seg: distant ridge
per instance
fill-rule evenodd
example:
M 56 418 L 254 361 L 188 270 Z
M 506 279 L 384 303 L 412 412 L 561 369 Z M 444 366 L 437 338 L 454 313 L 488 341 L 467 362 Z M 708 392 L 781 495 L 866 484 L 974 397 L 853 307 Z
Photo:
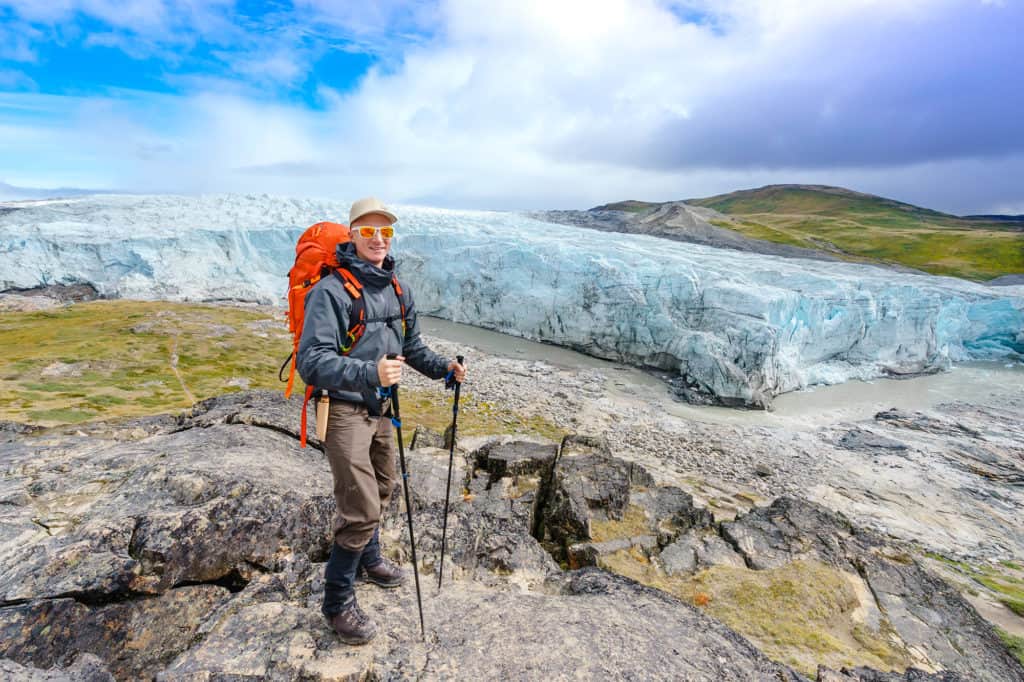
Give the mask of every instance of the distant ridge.
M 776 184 L 679 202 L 654 203 L 634 199 L 605 204 L 590 210 L 592 214 L 631 213 L 645 220 L 666 206 L 683 204 L 718 212 L 707 216 L 708 222 L 716 227 L 733 231 L 749 239 L 791 246 L 849 259 L 904 266 L 931 273 L 980 280 L 1024 273 L 1024 216 L 984 215 L 957 216 L 891 199 L 835 186 L 807 184 Z
M 613 210 L 631 212 L 642 212 L 660 205 L 661 204 L 635 200 L 625 200 L 595 207 L 589 210 L 594 211 L 609 210 Z
M 835 186 L 803 184 L 776 184 L 709 197 L 683 200 L 689 204 L 710 207 L 725 213 L 791 212 L 825 214 L 832 214 L 839 211 L 862 211 L 866 208 L 887 209 L 906 215 L 912 215 L 924 219 L 962 221 L 964 218 L 892 199 Z
M 57 188 L 28 188 L 15 186 L 0 181 L 0 201 L 10 201 L 40 199 L 49 199 L 113 193 L 126 193 L 118 190 L 103 190 L 65 187 Z
M 1020 223 L 1024 224 L 1024 214 L 1014 215 L 990 214 L 978 214 L 963 216 L 963 220 L 989 221 L 994 221 L 1012 223 Z

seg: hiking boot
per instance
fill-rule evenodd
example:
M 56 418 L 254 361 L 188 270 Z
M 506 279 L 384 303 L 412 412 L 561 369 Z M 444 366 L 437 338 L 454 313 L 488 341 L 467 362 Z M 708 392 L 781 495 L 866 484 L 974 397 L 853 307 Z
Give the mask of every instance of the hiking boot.
M 321 610 L 324 616 L 330 621 L 347 604 L 354 599 L 355 594 L 354 589 L 355 580 L 361 555 L 360 551 L 347 550 L 332 542 L 332 549 L 324 569 L 324 592 Z
M 361 570 L 364 580 L 385 588 L 395 588 L 403 584 L 405 577 L 403 570 L 396 565 L 386 559 L 382 558 L 375 566 L 362 566 Z
M 343 642 L 350 645 L 362 645 L 373 639 L 377 633 L 377 626 L 360 608 L 356 600 L 353 598 L 343 606 L 341 611 L 328 618 L 331 627 Z

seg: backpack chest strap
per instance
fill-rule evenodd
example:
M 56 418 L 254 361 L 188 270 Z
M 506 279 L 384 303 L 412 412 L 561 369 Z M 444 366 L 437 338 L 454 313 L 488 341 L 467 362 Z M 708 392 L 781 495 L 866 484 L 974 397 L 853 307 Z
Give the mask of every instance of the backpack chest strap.
M 352 305 L 350 313 L 350 325 L 346 333 L 340 350 L 343 355 L 348 355 L 366 331 L 366 327 L 369 322 L 382 322 L 389 324 L 400 318 L 402 325 L 403 339 L 407 332 L 406 309 L 402 295 L 402 289 L 395 275 L 391 277 L 391 284 L 399 304 L 400 312 L 399 317 L 392 316 L 371 318 L 367 319 L 365 300 L 363 294 L 363 285 L 353 273 L 345 268 L 337 268 L 332 271 L 341 279 L 344 288 L 352 300 Z

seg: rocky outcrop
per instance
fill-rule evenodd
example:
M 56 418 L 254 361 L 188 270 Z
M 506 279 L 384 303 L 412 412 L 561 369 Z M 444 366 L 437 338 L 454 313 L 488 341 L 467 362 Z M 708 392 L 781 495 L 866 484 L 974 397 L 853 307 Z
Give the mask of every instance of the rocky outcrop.
M 819 260 L 838 260 L 837 256 L 824 250 L 816 250 L 746 237 L 739 232 L 725 227 L 734 219 L 712 209 L 677 201 L 651 205 L 638 212 L 609 209 L 600 207 L 585 211 L 555 210 L 537 212 L 533 214 L 541 220 L 605 231 L 651 235 L 672 240 L 746 252 L 798 258 L 807 258 Z
M 436 678 L 663 678 L 705 680 L 804 680 L 697 605 L 593 566 L 563 572 L 551 555 L 589 544 L 594 565 L 626 548 L 658 567 L 674 554 L 676 575 L 705 566 L 770 566 L 809 558 L 855 572 L 871 589 L 877 610 L 900 639 L 938 667 L 961 672 L 977 664 L 989 679 L 1024 679 L 1019 667 L 956 592 L 873 537 L 814 504 L 786 499 L 722 525 L 678 488 L 658 485 L 644 469 L 613 456 L 601 441 L 573 436 L 560 444 L 498 438 L 452 460 L 452 492 L 445 500 L 450 453 L 427 445 L 407 452 L 427 633 L 421 639 L 412 580 L 393 592 L 360 584 L 359 601 L 383 626 L 383 634 L 366 647 L 345 647 L 330 633 L 318 611 L 332 507 L 328 468 L 318 447 L 298 448 L 296 401 L 253 391 L 207 401 L 181 417 L 101 424 L 65 431 L 17 434 L 0 451 L 0 671 L 16 679 L 262 679 L 301 680 Z M 385 552 L 406 565 L 408 542 L 402 496 L 396 494 L 382 524 Z M 442 520 L 449 511 L 444 583 L 436 588 Z
M 102 660 L 91 654 L 84 654 L 77 657 L 73 664 L 67 667 L 55 667 L 45 670 L 21 665 L 9 659 L 0 659 L 0 678 L 10 682 L 114 682 L 115 678 L 110 673 Z
M 970 678 L 954 672 L 945 671 L 936 673 L 930 673 L 914 668 L 910 668 L 904 673 L 888 673 L 862 667 L 844 668 L 839 671 L 830 670 L 826 668 L 820 669 L 818 675 L 819 682 L 967 682 Z

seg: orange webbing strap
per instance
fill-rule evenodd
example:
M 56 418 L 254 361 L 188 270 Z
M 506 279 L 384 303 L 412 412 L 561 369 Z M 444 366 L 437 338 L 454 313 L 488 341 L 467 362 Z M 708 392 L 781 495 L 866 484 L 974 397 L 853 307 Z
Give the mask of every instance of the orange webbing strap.
M 314 390 L 314 386 L 306 386 L 305 397 L 303 404 L 301 420 L 301 424 L 300 447 L 305 448 L 307 440 L 307 407 Z
M 362 285 L 356 277 L 351 272 L 344 268 L 338 268 L 335 270 L 341 277 L 345 288 L 354 299 L 359 299 L 361 296 Z
M 321 279 L 321 275 L 317 275 L 309 279 L 305 280 L 297 284 L 292 287 L 293 290 L 308 288 L 313 285 Z
M 406 311 L 402 295 L 402 290 L 396 276 L 392 276 L 392 285 L 395 291 L 400 307 L 400 312 L 402 324 L 403 338 L 406 333 Z
M 299 339 L 295 338 L 293 345 L 293 351 L 291 359 L 291 366 L 288 380 L 285 391 L 285 399 L 290 398 L 294 385 L 294 380 L 296 372 L 296 365 Z
M 353 302 L 353 309 L 358 306 L 358 321 L 346 332 L 346 336 L 348 343 L 340 348 L 342 355 L 348 355 L 362 336 L 366 329 L 365 318 L 365 308 L 359 299 Z

